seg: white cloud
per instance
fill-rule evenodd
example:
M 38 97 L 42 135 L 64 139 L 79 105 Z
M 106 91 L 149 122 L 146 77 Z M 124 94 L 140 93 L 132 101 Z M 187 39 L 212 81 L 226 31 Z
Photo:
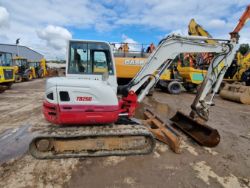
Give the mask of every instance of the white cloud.
M 15 0 L 1 0 L 0 5 L 3 9 L 0 9 L 0 27 L 6 23 L 6 16 L 4 16 L 4 22 L 1 22 L 2 18 L 2 12 L 6 15 L 2 10 L 8 10 L 8 19 L 9 27 L 1 28 L 0 35 L 1 42 L 13 44 L 16 38 L 21 38 L 20 45 L 25 45 L 45 55 L 46 58 L 65 58 L 65 42 L 64 38 L 67 39 L 72 37 L 69 31 L 65 31 L 66 27 L 81 29 L 90 28 L 94 28 L 100 32 L 110 31 L 114 25 L 110 23 L 115 16 L 115 12 L 109 9 L 107 9 L 99 3 L 96 3 L 89 0 L 75 0 L 70 2 L 67 0 L 38 0 L 34 1 L 30 0 L 22 0 L 22 2 Z M 50 28 L 45 26 L 50 25 Z
M 246 43 L 250 44 L 250 31 L 249 33 L 250 29 L 250 26 L 249 25 L 247 26 L 241 30 L 240 34 L 240 38 L 239 42 L 242 43 Z
M 140 53 L 141 49 L 141 44 L 138 43 L 138 42 L 124 34 L 122 34 L 122 42 L 124 43 L 128 43 L 129 47 L 129 50 L 132 51 L 139 51 Z
M 203 25 L 206 29 L 210 31 L 213 36 L 218 36 L 224 33 L 229 33 L 233 29 L 239 18 L 245 9 L 247 4 L 249 4 L 249 0 L 230 0 L 232 1 L 224 0 L 219 1 L 215 0 L 206 1 L 194 0 L 187 0 L 184 2 L 181 0 L 169 1 L 171 0 L 146 0 L 142 1 L 138 0 L 133 0 L 132 4 L 130 0 L 119 0 L 119 2 L 124 2 L 123 8 L 124 12 L 117 21 L 117 24 L 128 26 L 131 25 L 139 25 L 143 27 L 151 28 L 155 28 L 168 32 L 173 30 L 174 31 L 186 28 L 189 22 L 193 17 L 199 24 Z
M 55 49 L 56 50 L 60 50 L 65 48 L 67 40 L 71 39 L 72 37 L 71 33 L 65 28 L 57 26 L 49 25 L 47 27 L 41 30 L 37 31 L 37 34 L 39 38 L 46 41 L 48 45 Z
M 50 58 L 59 57 L 64 57 L 65 53 L 64 48 L 64 36 L 70 37 L 67 32 L 55 32 L 56 28 L 48 29 L 48 25 L 55 27 L 59 27 L 68 31 L 74 32 L 75 29 L 81 30 L 88 29 L 93 29 L 93 33 L 97 32 L 98 38 L 105 36 L 113 36 L 112 30 L 121 28 L 121 32 L 112 40 L 116 40 L 121 34 L 127 31 L 123 28 L 133 27 L 142 31 L 158 30 L 162 33 L 179 32 L 182 34 L 186 34 L 188 23 L 192 17 L 209 32 L 212 36 L 217 38 L 221 36 L 229 38 L 228 33 L 233 30 L 247 4 L 249 4 L 249 0 L 212 0 L 208 1 L 192 0 L 187 0 L 184 2 L 181 0 L 122 0 L 76 0 L 72 1 L 64 0 L 38 0 L 34 1 L 30 0 L 1 0 L 0 5 L 0 38 L 1 42 L 14 43 L 17 38 L 21 38 L 20 44 L 28 46 Z M 249 31 L 248 22 L 240 34 L 242 39 L 249 41 L 250 35 L 245 30 Z M 122 41 L 137 42 L 136 40 L 124 35 Z M 159 33 L 155 34 L 152 31 L 152 37 L 158 38 Z
M 188 29 L 187 28 L 185 29 L 180 29 L 174 30 L 167 34 L 166 36 L 173 34 L 178 35 L 187 36 L 188 34 Z
M 133 39 L 128 37 L 127 35 L 123 34 L 122 35 L 122 39 L 124 43 L 135 43 L 133 44 L 139 43 Z
M 63 26 L 73 26 L 79 28 L 88 28 L 94 26 L 98 27 L 99 24 L 109 24 L 108 20 L 109 20 L 117 14 L 111 9 L 107 9 L 101 4 L 97 2 L 93 2 L 90 0 L 76 0 L 72 1 L 64 0 L 38 0 L 34 1 L 30 0 L 22 0 L 21 4 L 18 0 L 1 0 L 5 6 L 9 9 L 12 14 L 13 19 L 18 20 L 26 24 L 28 23 L 33 26 L 37 26 L 43 24 L 47 25 L 47 24 Z
M 210 21 L 209 21 L 207 25 L 208 25 L 208 27 L 216 29 L 219 28 L 220 29 L 225 27 L 226 26 L 226 22 L 224 20 L 218 19 L 214 19 Z
M 0 28 L 8 26 L 9 22 L 9 13 L 5 7 L 1 7 L 0 5 Z

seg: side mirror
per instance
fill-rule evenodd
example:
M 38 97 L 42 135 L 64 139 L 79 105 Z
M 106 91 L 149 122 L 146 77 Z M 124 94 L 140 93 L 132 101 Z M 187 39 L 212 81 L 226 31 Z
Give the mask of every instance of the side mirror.
M 109 73 L 107 71 L 103 73 L 102 76 L 102 81 L 107 81 L 109 77 Z

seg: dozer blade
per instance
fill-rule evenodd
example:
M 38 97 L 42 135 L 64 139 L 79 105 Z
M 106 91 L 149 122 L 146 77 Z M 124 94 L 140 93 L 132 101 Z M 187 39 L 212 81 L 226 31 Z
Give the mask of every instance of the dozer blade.
M 238 84 L 226 84 L 224 88 L 221 90 L 220 95 L 223 99 L 225 99 L 241 103 L 245 104 L 249 104 L 250 106 L 250 86 L 246 86 Z
M 99 156 L 122 155 L 133 155 L 146 154 L 151 153 L 155 145 L 155 141 L 153 136 L 144 126 L 140 125 L 100 125 L 96 126 L 60 127 L 50 127 L 40 135 L 35 137 L 30 144 L 29 150 L 32 156 L 39 159 L 63 158 L 74 157 L 95 157 Z
M 176 153 L 180 153 L 180 146 L 181 140 L 179 135 L 175 130 L 165 123 L 151 111 L 148 109 L 147 108 L 144 112 L 144 115 L 146 120 L 144 124 L 154 135 L 158 140 L 166 144 Z M 169 122 L 168 122 L 169 124 L 171 123 Z
M 172 122 L 173 120 L 173 125 L 177 127 L 201 145 L 203 146 L 210 147 L 215 147 L 220 141 L 220 136 L 217 130 L 210 127 L 195 120 L 188 116 L 187 116 L 181 112 L 178 111 L 175 116 L 170 119 Z

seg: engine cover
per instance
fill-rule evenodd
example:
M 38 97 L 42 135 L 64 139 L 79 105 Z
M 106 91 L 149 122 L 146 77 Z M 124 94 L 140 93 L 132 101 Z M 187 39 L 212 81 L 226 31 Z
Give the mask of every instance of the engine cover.
M 48 121 L 56 124 L 79 125 L 99 124 L 103 124 L 112 123 L 117 121 L 119 114 L 120 110 L 116 93 L 112 88 L 106 81 L 94 80 L 81 79 L 73 78 L 64 78 L 52 78 L 47 80 L 46 87 L 46 94 L 45 99 L 43 105 L 43 112 L 45 117 Z

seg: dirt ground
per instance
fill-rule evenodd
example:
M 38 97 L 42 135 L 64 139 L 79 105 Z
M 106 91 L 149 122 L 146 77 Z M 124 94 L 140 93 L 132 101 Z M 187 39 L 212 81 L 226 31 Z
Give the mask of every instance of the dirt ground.
M 153 153 L 149 155 L 141 156 L 117 157 L 107 157 L 72 159 L 40 160 L 36 160 L 27 152 L 28 144 L 31 138 L 29 134 L 33 127 L 47 125 L 48 123 L 44 120 L 41 109 L 45 82 L 45 78 L 13 85 L 12 89 L 0 95 L 0 187 L 111 187 L 193 187 L 223 187 L 227 188 L 250 187 L 250 106 L 235 103 L 223 100 L 217 96 L 215 100 L 216 106 L 212 107 L 210 111 L 210 119 L 207 123 L 218 130 L 221 136 L 221 143 L 216 147 L 211 149 L 199 146 L 190 139 L 182 134 L 182 149 L 181 154 L 176 154 L 171 151 L 168 146 L 158 142 Z M 190 104 L 194 98 L 193 94 L 182 93 L 181 95 L 171 95 L 156 91 L 153 97 L 144 99 L 144 103 L 153 109 L 164 119 L 173 115 L 176 110 L 181 110 L 187 114 L 190 110 Z

